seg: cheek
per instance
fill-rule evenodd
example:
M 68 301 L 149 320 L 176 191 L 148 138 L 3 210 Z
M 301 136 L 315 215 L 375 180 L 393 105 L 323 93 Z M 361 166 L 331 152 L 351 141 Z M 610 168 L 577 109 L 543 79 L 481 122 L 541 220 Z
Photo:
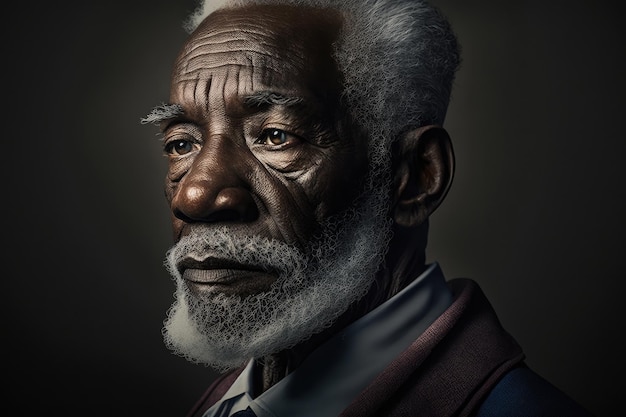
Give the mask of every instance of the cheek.
M 308 187 L 312 190 L 313 196 L 318 202 L 316 210 L 316 214 L 318 218 L 324 218 L 347 209 L 352 206 L 355 200 L 363 190 L 363 182 L 367 175 L 368 165 L 366 158 L 358 153 L 351 151 L 347 151 L 344 153 L 340 153 L 334 158 L 322 166 L 306 180 L 312 185 Z
M 263 206 L 263 212 L 267 217 L 264 222 L 268 224 L 272 235 L 277 236 L 289 243 L 301 243 L 307 241 L 317 228 L 318 224 L 316 217 L 316 200 L 307 187 L 301 176 L 296 179 L 290 179 L 279 173 L 260 170 L 256 176 L 254 189 Z
M 164 191 L 167 202 L 171 205 L 171 203 L 178 185 L 191 168 L 198 153 L 194 152 L 186 157 L 172 158 L 168 159 L 168 167 L 165 179 L 164 180 Z

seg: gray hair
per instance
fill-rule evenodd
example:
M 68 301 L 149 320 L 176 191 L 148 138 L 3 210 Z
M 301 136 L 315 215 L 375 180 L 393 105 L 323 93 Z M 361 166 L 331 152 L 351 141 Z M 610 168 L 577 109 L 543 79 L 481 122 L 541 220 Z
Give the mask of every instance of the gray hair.
M 460 62 L 460 53 L 456 38 L 448 22 L 438 9 L 423 0 L 205 0 L 185 22 L 185 29 L 191 33 L 207 15 L 221 7 L 236 7 L 251 4 L 286 4 L 334 9 L 341 13 L 344 19 L 342 33 L 335 47 L 335 60 L 344 77 L 343 92 L 350 116 L 370 137 L 370 157 L 386 159 L 392 141 L 409 129 L 431 124 L 443 124 L 450 99 L 453 81 Z

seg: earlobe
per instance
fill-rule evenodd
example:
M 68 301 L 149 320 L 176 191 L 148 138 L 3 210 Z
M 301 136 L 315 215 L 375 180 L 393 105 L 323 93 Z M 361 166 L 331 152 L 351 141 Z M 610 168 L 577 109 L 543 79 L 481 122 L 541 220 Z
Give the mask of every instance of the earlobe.
M 416 227 L 423 223 L 444 199 L 451 185 L 454 173 L 454 156 L 451 141 L 447 132 L 442 127 L 431 125 L 412 130 L 404 134 L 397 142 L 394 151 L 395 162 L 393 215 L 396 223 L 405 227 Z

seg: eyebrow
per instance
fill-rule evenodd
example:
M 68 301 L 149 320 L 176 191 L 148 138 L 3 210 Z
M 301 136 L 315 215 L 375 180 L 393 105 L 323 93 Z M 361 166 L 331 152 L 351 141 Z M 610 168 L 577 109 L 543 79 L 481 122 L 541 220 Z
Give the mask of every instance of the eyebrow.
M 287 96 L 276 92 L 268 91 L 259 91 L 246 96 L 245 95 L 244 102 L 245 104 L 251 107 L 262 107 L 267 105 L 293 106 L 304 102 L 303 98 L 295 96 Z
M 266 105 L 270 105 L 293 106 L 304 102 L 303 98 L 295 96 L 288 96 L 278 93 L 270 91 L 259 91 L 246 96 L 243 103 L 251 107 L 262 107 Z M 157 125 L 185 114 L 181 105 L 163 103 L 156 106 L 144 117 L 140 119 L 141 124 L 153 124 Z
M 142 124 L 159 124 L 163 122 L 168 120 L 173 119 L 184 114 L 184 110 L 180 105 L 176 104 L 169 104 L 163 103 L 159 105 L 154 107 L 150 113 L 140 120 Z

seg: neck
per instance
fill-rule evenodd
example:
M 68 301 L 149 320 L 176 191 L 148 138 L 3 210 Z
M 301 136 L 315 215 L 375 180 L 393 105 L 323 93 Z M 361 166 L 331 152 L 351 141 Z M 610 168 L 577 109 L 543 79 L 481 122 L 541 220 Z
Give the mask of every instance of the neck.
M 311 337 L 293 348 L 261 358 L 256 361 L 258 379 L 255 382 L 256 391 L 255 395 L 259 395 L 273 386 L 298 367 L 311 352 L 339 331 L 395 295 L 425 270 L 425 258 L 424 254 L 425 240 L 427 225 L 422 230 L 399 228 L 394 231 L 394 237 L 390 243 L 385 264 L 379 272 L 369 292 L 360 300 L 354 304 L 328 328 L 322 332 Z
M 258 359 L 255 364 L 257 368 L 255 384 L 255 397 L 266 391 L 300 366 L 300 365 L 308 356 L 312 352 L 330 338 L 338 331 L 346 326 L 356 318 L 353 314 L 348 314 L 353 310 L 351 309 L 343 315 L 331 326 L 320 333 L 314 335 L 305 341 L 290 349 Z
M 280 353 L 282 354 L 276 354 L 265 357 L 257 361 L 256 365 L 260 371 L 257 375 L 259 379 L 255 381 L 256 391 L 255 395 L 259 395 L 267 390 L 284 378 L 288 374 L 289 366 L 289 355 Z

